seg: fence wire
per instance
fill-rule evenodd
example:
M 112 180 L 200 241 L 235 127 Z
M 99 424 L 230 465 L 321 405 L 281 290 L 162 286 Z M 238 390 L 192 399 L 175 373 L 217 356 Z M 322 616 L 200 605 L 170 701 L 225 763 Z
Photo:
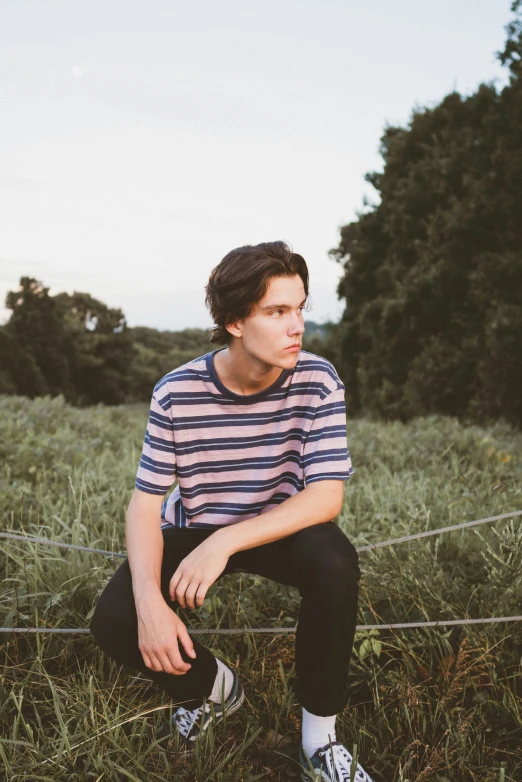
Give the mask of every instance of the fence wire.
M 499 520 L 515 517 L 522 515 L 522 510 L 512 512 L 461 523 L 397 538 L 361 546 L 356 549 L 359 553 L 427 537 L 477 526 Z M 4 532 L 0 532 L 0 538 L 3 538 L 25 542 L 37 543 L 67 549 L 99 554 L 111 557 L 126 558 L 127 554 L 123 552 L 117 552 L 49 540 L 50 539 Z
M 429 621 L 405 623 L 360 625 L 356 627 L 356 631 L 415 629 L 434 627 L 441 627 L 515 622 L 522 621 L 522 616 L 511 616 L 509 617 L 493 617 L 470 619 Z M 379 542 L 358 547 L 357 552 L 364 552 L 462 529 L 466 529 L 499 520 L 521 516 L 522 510 L 512 512 L 471 521 Z M 72 550 L 76 550 L 99 554 L 112 557 L 126 558 L 126 554 L 122 552 L 115 552 L 94 548 L 54 541 L 47 539 L 4 532 L 0 532 L 0 537 L 13 540 L 42 544 Z M 271 628 L 216 628 L 206 629 L 200 628 L 188 629 L 192 635 L 229 635 L 252 634 L 275 634 L 296 633 L 296 627 L 286 628 L 275 627 Z M 90 633 L 90 628 L 5 628 L 1 627 L 0 633 L 28 633 L 79 634 Z
M 511 616 L 507 617 L 495 617 L 468 619 L 430 621 L 406 623 L 356 625 L 356 631 L 360 632 L 374 630 L 422 629 L 421 628 L 504 623 L 522 621 L 522 616 Z M 283 628 L 279 627 L 271 628 L 186 628 L 191 635 L 229 635 L 252 634 L 291 634 L 296 632 L 297 627 Z M 20 628 L 0 628 L 0 633 L 26 633 L 81 634 L 86 634 L 91 632 L 89 628 Z

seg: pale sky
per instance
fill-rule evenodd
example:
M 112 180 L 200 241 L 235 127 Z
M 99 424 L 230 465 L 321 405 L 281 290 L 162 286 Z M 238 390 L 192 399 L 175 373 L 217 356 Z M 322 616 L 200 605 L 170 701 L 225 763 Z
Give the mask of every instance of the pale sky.
M 230 249 L 245 244 L 284 238 L 309 261 L 313 307 L 310 320 L 336 320 L 343 310 L 335 292 L 341 269 L 326 253 L 339 242 L 339 227 L 355 218 L 365 195 L 374 199 L 374 190 L 362 180 L 365 172 L 380 169 L 379 140 L 385 124 L 406 124 L 415 106 L 434 105 L 453 89 L 469 95 L 482 81 L 507 80 L 494 55 L 504 43 L 511 0 L 260 0 L 203 0 L 191 3 L 165 0 L 0 0 L 0 305 L 22 275 L 34 276 L 55 292 L 80 290 L 124 310 L 129 324 L 171 329 L 209 325 L 202 292 L 210 271 Z

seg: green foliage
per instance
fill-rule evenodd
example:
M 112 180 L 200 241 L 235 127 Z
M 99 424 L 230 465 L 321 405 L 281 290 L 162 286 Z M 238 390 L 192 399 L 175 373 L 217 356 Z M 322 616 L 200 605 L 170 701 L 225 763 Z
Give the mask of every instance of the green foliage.
M 303 347 L 305 350 L 325 358 L 333 364 L 336 369 L 343 365 L 340 353 L 340 334 L 339 325 L 329 322 L 319 325 L 312 322 L 306 321 L 305 326 L 306 330 L 303 336 Z
M 483 85 L 467 99 L 453 92 L 434 108 L 415 111 L 408 128 L 388 127 L 382 138 L 383 172 L 366 175 L 379 194 L 381 201 L 341 230 L 341 243 L 331 254 L 345 265 L 338 293 L 347 300 L 341 328 L 340 368 L 346 382 L 350 410 L 404 419 L 433 412 L 484 419 L 503 416 L 519 425 L 522 421 L 522 354 L 520 342 L 522 319 L 522 189 L 522 156 L 521 3 L 514 4 L 515 20 L 509 27 L 506 49 L 499 57 L 511 70 L 511 84 L 499 92 L 493 86 Z
M 136 401 L 149 401 L 153 389 L 158 380 L 170 371 L 214 349 L 209 340 L 209 331 L 202 329 L 187 329 L 180 331 L 159 331 L 155 329 L 144 327 L 135 327 L 129 330 L 135 349 L 135 354 L 130 367 L 131 377 L 132 399 Z
M 37 394 L 54 394 L 61 393 L 68 394 L 70 390 L 70 373 L 68 364 L 64 355 L 65 339 L 65 330 L 54 300 L 49 294 L 49 289 L 33 278 L 21 277 L 19 290 L 7 294 L 5 306 L 13 312 L 5 328 L 4 344 L 10 353 L 16 352 L 17 347 L 21 348 L 37 386 Z M 17 362 L 10 379 L 11 383 L 27 385 L 27 378 L 23 376 Z
M 247 692 L 246 706 L 209 736 L 194 758 L 185 760 L 173 741 L 165 753 L 154 744 L 153 733 L 173 708 L 167 697 L 135 672 L 113 664 L 88 636 L 18 636 L 0 636 L 0 751 L 7 779 L 61 782 L 108 779 L 250 782 L 257 779 L 296 780 L 300 711 L 290 685 L 294 670 L 294 636 L 206 637 L 205 642 L 239 671 Z M 505 762 L 505 782 L 513 782 L 522 776 L 522 693 L 520 673 L 522 627 L 515 624 L 396 632 L 374 631 L 357 634 L 350 675 L 351 704 L 340 717 L 338 733 L 350 748 L 356 743 L 361 761 L 377 782 L 438 779 L 453 782 L 496 781 Z M 147 418 L 147 406 L 73 408 L 60 399 L 5 397 L 0 400 L 0 526 L 6 530 L 115 551 L 125 550 L 124 513 L 131 492 Z M 521 434 L 507 425 L 464 426 L 452 418 L 430 417 L 404 424 L 353 420 L 348 424 L 348 438 L 356 472 L 348 483 L 339 523 L 357 545 L 520 508 L 520 472 Z M 361 554 L 360 624 L 518 614 L 522 592 L 522 534 L 519 519 Z M 121 561 L 86 553 L 0 540 L 2 626 L 86 627 L 100 592 Z M 215 584 L 202 610 L 185 614 L 191 627 L 294 626 L 300 601 L 295 591 L 259 577 L 234 574 Z
M 506 26 L 507 38 L 504 50 L 499 53 L 499 59 L 502 64 L 508 66 L 511 72 L 511 77 L 514 82 L 521 79 L 522 70 L 522 0 L 513 0 L 511 10 L 514 16 L 510 23 Z
M 31 397 L 45 393 L 45 381 L 32 353 L 25 351 L 24 347 L 17 338 L 11 333 L 9 329 L 0 327 L 0 394 L 9 394 L 20 393 Z
M 134 351 L 123 313 L 117 309 L 112 309 L 85 293 L 49 295 L 49 289 L 33 278 L 21 277 L 19 290 L 8 292 L 5 306 L 13 312 L 6 325 L 0 328 L 0 355 L 2 370 L 0 374 L 0 393 L 18 393 L 33 397 L 47 394 L 62 395 L 69 401 L 81 404 L 94 404 L 100 402 L 115 404 L 129 400 L 129 368 Z
M 60 293 L 54 297 L 66 332 L 64 351 L 70 367 L 71 377 L 75 389 L 73 400 L 80 403 L 89 404 L 103 402 L 107 404 L 117 404 L 128 400 L 129 390 L 129 366 L 134 354 L 132 342 L 123 313 L 120 309 L 110 308 L 89 294 L 75 292 L 74 294 Z
M 144 327 L 128 328 L 122 309 L 109 307 L 86 292 L 62 293 L 50 297 L 48 289 L 35 279 L 22 276 L 19 290 L 7 293 L 6 305 L 13 312 L 6 325 L 0 328 L 0 394 L 21 394 L 33 397 L 44 395 L 61 395 L 68 401 L 78 405 L 109 404 L 149 401 L 155 384 L 167 372 L 211 350 L 208 332 L 202 329 L 188 329 L 179 332 L 161 331 Z

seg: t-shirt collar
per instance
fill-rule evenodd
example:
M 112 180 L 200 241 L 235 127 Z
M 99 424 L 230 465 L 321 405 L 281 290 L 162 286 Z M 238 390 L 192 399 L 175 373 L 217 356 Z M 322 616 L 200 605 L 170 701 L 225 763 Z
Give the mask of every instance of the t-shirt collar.
M 226 387 L 219 378 L 215 369 L 214 362 L 214 357 L 216 353 L 226 348 L 220 348 L 206 355 L 206 366 L 213 383 L 222 395 L 241 404 L 249 404 L 264 400 L 266 398 L 276 390 L 280 388 L 288 377 L 292 374 L 293 370 L 289 369 L 283 369 L 277 379 L 271 385 L 259 392 L 251 394 L 237 394 Z

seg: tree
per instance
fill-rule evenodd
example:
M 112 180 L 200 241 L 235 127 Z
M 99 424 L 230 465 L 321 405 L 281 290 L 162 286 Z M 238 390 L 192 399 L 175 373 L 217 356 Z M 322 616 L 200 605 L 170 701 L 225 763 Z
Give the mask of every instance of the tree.
M 8 293 L 6 302 L 12 313 L 10 320 L 0 331 L 0 394 L 20 394 L 30 396 L 62 394 L 68 401 L 78 404 L 114 404 L 149 400 L 155 383 L 169 371 L 211 350 L 208 331 L 201 329 L 187 329 L 179 332 L 161 331 L 144 327 L 129 329 L 122 309 L 109 307 L 89 294 L 80 292 L 49 295 L 49 289 L 33 278 L 22 277 L 19 290 Z
M 3 348 L 12 358 L 9 365 L 14 368 L 13 378 L 20 393 L 29 393 L 31 381 L 35 383 L 35 387 L 30 395 L 45 394 L 55 395 L 61 393 L 68 395 L 71 391 L 69 367 L 64 354 L 65 332 L 56 304 L 46 288 L 36 279 L 23 276 L 18 290 L 8 292 L 5 306 L 13 312 L 4 328 Z M 18 348 L 22 350 L 23 362 L 13 358 Z M 28 368 L 24 375 L 24 361 Z
M 515 19 L 508 27 L 508 41 L 500 59 L 511 69 L 510 85 L 499 92 L 491 85 L 483 85 L 467 99 L 453 92 L 434 108 L 415 111 L 408 127 L 386 127 L 381 143 L 383 171 L 366 177 L 379 193 L 380 202 L 341 230 L 340 245 L 330 253 L 345 266 L 338 294 L 347 300 L 341 326 L 340 369 L 346 382 L 348 409 L 401 418 L 432 412 L 455 415 L 496 416 L 500 414 L 521 424 L 522 418 L 518 389 L 522 383 L 522 352 L 517 346 L 522 318 L 522 172 L 521 1 L 514 2 Z
M 27 352 L 17 339 L 4 327 L 0 327 L 0 394 L 17 394 L 30 397 L 40 396 L 45 392 L 46 384 L 41 372 L 32 354 Z
M 207 353 L 213 348 L 209 341 L 209 334 L 207 330 L 194 328 L 180 331 L 161 331 L 146 327 L 133 327 L 130 331 L 135 349 L 135 353 L 131 366 L 131 378 L 132 398 L 141 401 L 149 400 L 155 385 L 161 377 L 173 369 L 183 364 Z
M 522 75 L 522 0 L 514 0 L 511 7 L 511 11 L 515 15 L 506 27 L 507 37 L 506 43 L 503 51 L 498 54 L 499 59 L 502 64 L 510 69 L 511 73 L 511 84 L 520 83 Z
M 73 294 L 61 293 L 54 296 L 54 301 L 61 317 L 66 335 L 63 348 L 70 370 L 71 379 L 74 390 L 73 401 L 83 404 L 92 403 L 118 404 L 128 401 L 130 388 L 129 383 L 130 366 L 134 353 L 132 341 L 123 312 L 116 308 L 110 308 L 87 293 L 75 292 Z

